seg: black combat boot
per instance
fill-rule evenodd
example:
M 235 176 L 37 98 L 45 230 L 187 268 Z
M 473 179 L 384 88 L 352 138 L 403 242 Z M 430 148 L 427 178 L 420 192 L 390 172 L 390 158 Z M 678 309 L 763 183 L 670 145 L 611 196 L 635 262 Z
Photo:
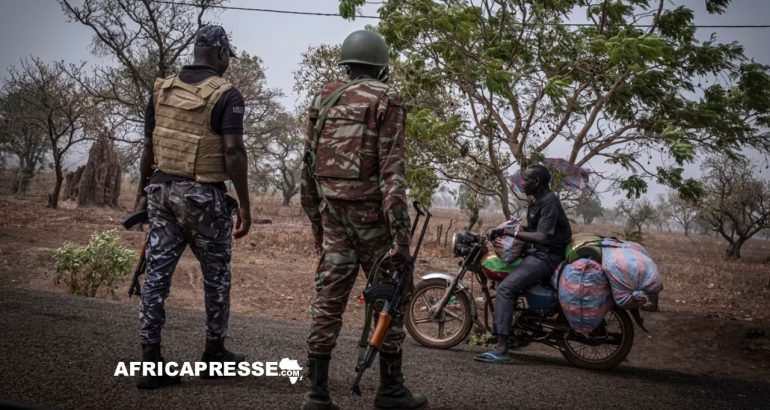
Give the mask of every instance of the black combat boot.
M 225 349 L 224 343 L 224 339 L 220 340 L 207 340 L 204 352 L 201 358 L 201 362 L 211 363 L 214 362 L 221 362 L 219 363 L 232 362 L 239 363 L 245 361 L 245 355 L 241 353 L 236 353 Z M 208 370 L 200 375 L 200 377 L 205 379 L 218 377 L 215 375 L 211 375 Z
M 140 389 L 154 389 L 167 386 L 175 385 L 181 383 L 181 376 L 171 376 L 164 374 L 160 376 L 139 376 L 137 383 L 137 387 Z M 150 344 L 148 345 L 142 345 L 142 362 L 165 363 L 165 362 L 160 352 L 160 344 Z
M 423 395 L 419 393 L 412 394 L 403 384 L 404 380 L 401 369 L 402 361 L 402 353 L 388 354 L 380 352 L 380 384 L 377 390 L 374 403 L 374 407 L 378 409 L 418 409 L 427 407 L 428 399 Z
M 305 394 L 302 409 L 305 410 L 336 410 L 340 408 L 330 398 L 328 386 L 328 373 L 330 357 L 325 357 L 309 355 L 308 359 L 310 390 Z

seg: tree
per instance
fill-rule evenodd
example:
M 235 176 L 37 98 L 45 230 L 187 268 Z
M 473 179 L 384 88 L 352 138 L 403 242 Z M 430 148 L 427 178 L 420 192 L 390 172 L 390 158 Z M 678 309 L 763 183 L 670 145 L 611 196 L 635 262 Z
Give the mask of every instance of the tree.
M 582 218 L 585 225 L 590 225 L 597 218 L 604 216 L 604 210 L 598 198 L 592 197 L 588 197 L 587 199 L 577 205 L 574 209 L 577 216 Z
M 298 191 L 296 175 L 299 167 L 302 147 L 302 131 L 296 131 L 296 120 L 286 113 L 279 100 L 284 94 L 279 90 L 268 86 L 261 58 L 242 52 L 237 59 L 231 61 L 231 65 L 225 76 L 242 94 L 246 108 L 244 115 L 245 141 L 249 158 L 249 184 L 256 191 L 265 193 L 271 188 L 282 192 L 284 205 L 288 205 L 291 199 Z
M 338 65 L 340 49 L 340 45 L 321 44 L 321 45 L 308 47 L 307 51 L 301 54 L 301 61 L 297 70 L 293 71 L 294 81 L 293 91 L 302 99 L 299 105 L 300 111 L 305 112 L 311 102 L 312 97 L 321 91 L 323 85 L 334 81 L 343 80 L 347 78 L 344 68 Z
M 626 227 L 629 232 L 641 234 L 643 226 L 647 223 L 651 221 L 654 216 L 655 211 L 651 203 L 645 198 L 640 199 L 622 200 L 617 203 L 617 211 L 626 217 Z
M 242 95 L 245 103 L 244 123 L 248 136 L 256 138 L 261 134 L 272 132 L 270 127 L 278 124 L 270 121 L 284 111 L 278 99 L 284 96 L 281 90 L 268 87 L 263 67 L 263 61 L 257 56 L 242 52 L 237 59 L 233 59 L 230 66 L 225 74 L 225 78 L 233 84 Z
M 468 225 L 465 229 L 469 231 L 473 230 L 477 223 L 480 223 L 480 211 L 490 202 L 488 197 L 473 191 L 466 185 L 461 185 L 458 191 L 457 200 L 457 204 L 460 208 L 463 214 L 469 218 Z
M 34 57 L 29 60 L 23 60 L 19 68 L 12 67 L 9 72 L 8 86 L 18 97 L 18 104 L 24 107 L 24 115 L 19 121 L 24 122 L 30 128 L 30 132 L 37 132 L 46 136 L 52 158 L 51 165 L 55 174 L 55 184 L 48 200 L 48 207 L 57 208 L 59 196 L 64 178 L 63 171 L 63 161 L 65 156 L 73 146 L 88 139 L 84 129 L 84 118 L 90 110 L 90 100 L 79 84 L 66 72 L 63 63 L 47 64 Z
M 683 200 L 676 191 L 670 190 L 667 195 L 667 200 L 671 210 L 671 218 L 684 229 L 685 236 L 689 236 L 698 216 L 698 208 L 697 204 L 690 200 Z
M 291 200 L 300 190 L 299 180 L 304 151 L 304 121 L 287 113 L 281 113 L 271 120 L 272 124 L 267 124 L 267 128 L 272 131 L 253 140 L 249 147 L 251 152 L 255 153 L 255 163 L 258 174 L 266 178 L 269 185 L 282 193 L 282 206 L 289 206 Z
M 33 113 L 23 97 L 24 89 L 6 84 L 0 96 L 0 152 L 16 156 L 17 164 L 12 189 L 14 193 L 25 193 L 33 177 L 44 165 L 46 155 L 50 149 L 50 144 L 45 134 L 39 128 L 32 125 L 29 120 Z
M 705 215 L 705 211 L 701 208 L 699 208 L 693 221 L 693 225 L 697 230 L 698 233 L 702 235 L 714 236 L 718 237 L 718 233 L 716 233 L 711 225 L 704 215 Z
M 506 217 L 510 216 L 507 171 L 516 163 L 520 168 L 540 159 L 558 146 L 568 148 L 567 161 L 580 167 L 604 161 L 622 170 L 605 176 L 633 198 L 643 194 L 651 178 L 677 189 L 686 199 L 701 194 L 697 181 L 683 177 L 683 166 L 694 161 L 699 152 L 738 151 L 746 144 L 767 152 L 770 139 L 755 133 L 770 119 L 770 79 L 767 66 L 746 62 L 740 44 L 720 44 L 715 37 L 703 42 L 696 39 L 692 10 L 682 6 L 667 10 L 665 1 L 638 0 L 591 2 L 580 0 L 543 1 L 391 0 L 381 6 L 379 30 L 402 61 L 407 102 L 412 109 L 408 135 L 437 162 L 436 172 L 450 180 L 469 183 L 468 173 L 478 169 L 489 174 L 492 186 L 474 187 L 477 192 L 490 191 L 499 198 Z M 449 95 L 461 103 L 456 105 L 440 103 L 432 106 L 411 103 L 411 97 L 420 94 Z M 365 0 L 340 0 L 340 13 L 351 19 Z M 562 25 L 575 14 L 588 16 L 589 24 L 577 28 Z M 724 13 L 727 0 L 707 0 L 709 12 Z M 667 158 L 658 168 L 651 165 L 652 152 Z
M 124 126 L 129 128 L 128 135 L 133 136 L 123 140 L 134 144 L 133 154 L 137 159 L 141 151 L 142 130 L 145 108 L 156 78 L 168 76 L 178 71 L 185 51 L 192 42 L 198 29 L 207 23 L 204 17 L 211 8 L 220 5 L 224 0 L 197 0 L 189 1 L 198 7 L 172 2 L 159 2 L 151 0 L 84 0 L 80 2 L 69 0 L 58 0 L 65 15 L 69 21 L 83 24 L 93 32 L 92 52 L 95 56 L 105 58 L 112 57 L 116 64 L 112 66 L 106 65 L 95 67 L 92 77 L 80 82 L 112 115 L 124 119 Z
M 704 183 L 706 194 L 701 204 L 703 211 L 703 216 L 709 223 L 713 229 L 729 243 L 726 253 L 726 259 L 739 259 L 741 255 L 741 249 L 745 242 L 763 229 L 770 228 L 770 181 L 757 179 L 752 174 L 752 161 L 743 158 L 722 156 L 709 158 L 704 163 L 702 167 Z
M 653 207 L 653 215 L 650 221 L 656 227 L 658 231 L 662 231 L 666 229 L 671 232 L 670 221 L 673 217 L 672 207 L 667 198 L 667 197 L 662 194 L 658 194 L 656 201 Z

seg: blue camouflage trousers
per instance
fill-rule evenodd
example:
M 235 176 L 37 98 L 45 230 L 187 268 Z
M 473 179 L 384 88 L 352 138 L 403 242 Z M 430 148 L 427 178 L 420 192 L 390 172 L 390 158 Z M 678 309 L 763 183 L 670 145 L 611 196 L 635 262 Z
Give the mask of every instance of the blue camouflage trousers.
M 191 181 L 153 183 L 146 188 L 148 202 L 149 232 L 146 254 L 147 270 L 139 308 L 139 336 L 141 344 L 153 344 L 161 342 L 161 332 L 166 320 L 164 302 L 169 293 L 174 270 L 185 248 L 188 244 L 201 266 L 205 291 L 206 333 L 207 340 L 219 340 L 226 337 L 229 317 L 231 278 L 230 264 L 232 249 L 232 217 L 237 208 L 237 202 L 215 186 Z

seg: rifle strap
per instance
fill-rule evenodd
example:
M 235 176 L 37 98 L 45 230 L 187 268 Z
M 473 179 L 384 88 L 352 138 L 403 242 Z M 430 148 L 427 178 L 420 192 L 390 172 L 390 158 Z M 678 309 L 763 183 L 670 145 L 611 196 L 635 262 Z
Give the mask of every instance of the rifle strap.
M 367 78 L 360 78 L 348 82 L 338 88 L 331 94 L 320 102 L 320 109 L 318 118 L 317 118 L 314 130 L 314 137 L 311 141 L 310 148 L 305 154 L 305 161 L 308 171 L 315 181 L 316 189 L 318 193 L 326 204 L 327 208 L 332 216 L 337 222 L 341 223 L 341 220 L 329 201 L 326 197 L 319 180 L 315 173 L 316 155 L 317 145 L 329 111 L 337 102 L 343 93 L 350 87 L 373 79 Z M 316 104 L 317 100 L 316 98 L 313 103 Z

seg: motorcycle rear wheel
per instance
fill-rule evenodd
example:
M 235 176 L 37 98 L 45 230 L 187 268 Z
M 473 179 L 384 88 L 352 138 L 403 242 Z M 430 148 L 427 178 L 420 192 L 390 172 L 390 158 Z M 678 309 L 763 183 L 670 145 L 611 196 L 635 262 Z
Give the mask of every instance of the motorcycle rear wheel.
M 421 281 L 416 287 L 405 313 L 405 326 L 408 332 L 418 343 L 430 348 L 447 349 L 455 346 L 464 340 L 469 333 L 473 324 L 472 311 L 472 305 L 465 292 L 456 290 L 440 315 L 436 318 L 431 317 L 429 310 L 441 299 L 449 284 L 443 279 L 436 278 Z
M 600 328 L 591 333 L 592 338 L 584 338 L 579 335 L 571 334 L 565 339 L 560 339 L 561 353 L 569 362 L 577 367 L 595 370 L 608 370 L 614 368 L 624 360 L 630 351 L 634 340 L 634 328 L 633 323 L 627 311 L 615 306 L 605 316 L 603 327 L 606 331 Z

